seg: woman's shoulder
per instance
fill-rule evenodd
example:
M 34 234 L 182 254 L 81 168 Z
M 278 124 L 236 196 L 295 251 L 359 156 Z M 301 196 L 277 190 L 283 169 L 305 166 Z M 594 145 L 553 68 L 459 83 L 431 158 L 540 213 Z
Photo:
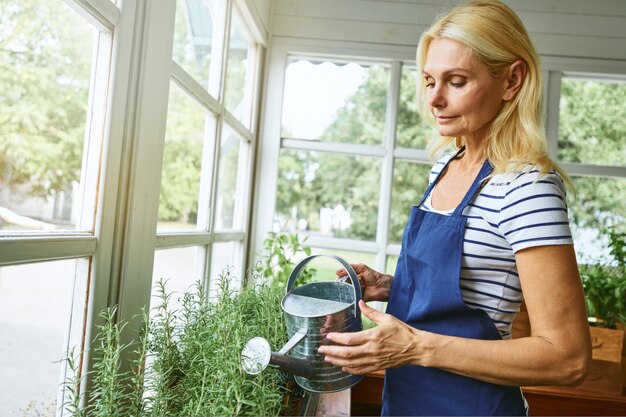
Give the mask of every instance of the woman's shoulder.
M 451 159 L 456 155 L 456 152 L 450 151 L 452 152 L 447 152 L 442 155 L 436 160 L 431 169 L 429 179 L 429 183 L 432 183 L 441 172 L 449 161 Z
M 563 194 L 565 194 L 565 187 L 564 182 L 560 175 L 554 170 L 543 172 L 536 165 L 528 164 L 520 168 L 507 172 L 497 173 L 492 176 L 486 187 L 499 194 L 504 196 L 532 194 L 546 190 L 551 189 Z

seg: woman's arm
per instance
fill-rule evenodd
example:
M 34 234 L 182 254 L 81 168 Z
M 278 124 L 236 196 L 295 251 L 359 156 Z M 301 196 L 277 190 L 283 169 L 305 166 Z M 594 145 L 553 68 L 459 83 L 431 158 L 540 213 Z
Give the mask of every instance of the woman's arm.
M 591 345 L 582 289 L 573 248 L 570 244 L 554 246 L 541 246 L 520 250 L 515 256 L 533 333 L 528 337 L 510 340 L 489 341 L 447 336 L 422 331 L 411 327 L 389 315 L 378 312 L 368 307 L 362 307 L 362 311 L 380 326 L 362 332 L 329 334 L 328 339 L 343 345 L 323 346 L 319 350 L 326 355 L 328 361 L 352 373 L 366 373 L 381 369 L 411 364 L 438 368 L 485 381 L 505 385 L 577 385 L 584 379 L 591 356 Z

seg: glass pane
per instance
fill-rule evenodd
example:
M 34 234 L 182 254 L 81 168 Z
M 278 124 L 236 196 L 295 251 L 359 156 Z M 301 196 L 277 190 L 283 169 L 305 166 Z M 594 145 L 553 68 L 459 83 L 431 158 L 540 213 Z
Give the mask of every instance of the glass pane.
M 211 259 L 210 286 L 210 295 L 215 296 L 219 287 L 220 275 L 224 275 L 229 280 L 231 289 L 239 289 L 245 277 L 242 275 L 243 253 L 243 247 L 242 242 L 236 241 L 230 242 L 217 242 L 212 245 Z
M 311 248 L 311 255 L 328 254 L 336 255 L 340 257 L 350 264 L 359 263 L 363 263 L 375 269 L 375 262 L 376 254 L 337 249 Z M 334 280 L 337 278 L 335 271 L 341 268 L 341 265 L 335 260 L 328 257 L 318 257 L 307 264 L 306 269 L 311 268 L 315 270 L 314 278 L 315 280 L 324 281 Z
M 212 0 L 177 0 L 173 53 L 173 59 L 203 86 L 208 89 L 209 75 L 210 70 L 215 27 L 214 22 L 214 8 Z
M 394 165 L 394 174 L 392 188 L 392 195 L 389 225 L 389 243 L 401 243 L 404 229 L 408 220 L 411 207 L 419 203 L 423 194 L 427 187 L 431 166 L 414 162 L 397 160 Z
M 399 257 L 397 256 L 393 256 L 389 255 L 391 256 L 387 256 L 386 262 L 385 273 L 389 274 L 394 275 Z
M 60 261 L 4 267 L 0 268 L 0 376 L 0 416 L 55 416 L 56 404 L 62 378 L 62 360 L 65 355 L 65 346 L 73 297 L 73 291 L 76 272 L 77 260 Z M 82 324 L 82 318 L 75 317 L 76 322 Z
M 279 170 L 275 219 L 275 228 L 283 231 L 308 231 L 313 234 L 369 240 L 373 240 L 376 234 L 377 214 L 378 208 L 381 160 L 373 157 L 349 156 L 338 154 L 289 150 L 283 149 L 279 159 Z
M 206 136 L 214 136 L 214 118 L 209 114 L 198 104 L 183 92 L 172 81 L 170 89 L 161 182 L 160 199 L 158 214 L 158 229 L 195 229 L 197 221 L 203 150 L 203 144 Z
M 216 213 L 216 221 L 215 230 L 236 229 L 241 228 L 243 220 L 240 213 L 242 209 L 244 188 L 242 182 L 245 177 L 244 172 L 247 164 L 241 162 L 248 158 L 249 147 L 237 133 L 224 124 L 220 149 L 220 160 L 217 190 Z
M 407 67 L 403 67 L 402 72 L 400 91 L 400 98 L 398 110 L 396 129 L 396 146 L 401 147 L 425 149 L 429 139 L 439 136 L 436 129 L 424 122 L 417 109 L 416 85 L 416 81 L 417 72 L 415 68 Z
M 151 308 L 160 305 L 161 301 L 158 296 L 157 283 L 162 279 L 165 283 L 165 288 L 167 293 L 172 295 L 169 302 L 173 310 L 179 310 L 182 306 L 180 298 L 184 292 L 194 292 L 196 283 L 203 280 L 204 272 L 204 265 L 205 247 L 190 247 L 167 249 L 155 251 L 152 280 L 153 284 L 151 303 Z
M 0 9 L 0 108 L 0 211 L 0 229 L 30 230 L 75 229 L 82 206 L 81 181 L 93 49 L 98 32 L 81 17 L 60 1 L 4 0 Z
M 615 226 L 626 232 L 626 206 L 623 201 L 626 194 L 626 178 L 578 177 L 573 178 L 576 189 L 576 196 L 569 194 L 569 213 L 572 220 L 572 229 L 575 245 L 580 262 L 596 262 L 608 257 L 608 252 L 606 248 L 606 242 L 599 232 L 608 226 Z
M 282 136 L 288 138 L 311 139 L 348 143 L 369 144 L 383 144 L 387 100 L 390 78 L 389 68 L 375 65 L 366 66 L 353 63 L 345 64 L 291 59 L 286 67 L 282 122 Z
M 563 78 L 561 85 L 561 89 L 559 129 L 558 160 L 565 162 L 575 162 L 602 165 L 626 166 L 626 82 L 591 81 Z
M 233 19 L 231 25 L 231 29 L 228 53 L 225 92 L 225 104 L 227 108 L 246 127 L 250 127 L 252 83 L 253 69 L 249 67 L 253 61 L 253 55 L 255 52 L 255 44 L 245 30 L 245 26 L 242 21 L 236 9 L 233 9 Z

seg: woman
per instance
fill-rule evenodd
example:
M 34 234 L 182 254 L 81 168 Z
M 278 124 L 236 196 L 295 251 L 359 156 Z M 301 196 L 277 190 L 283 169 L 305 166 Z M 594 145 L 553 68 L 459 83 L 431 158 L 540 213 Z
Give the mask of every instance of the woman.
M 521 21 L 510 8 L 497 1 L 472 1 L 443 16 L 421 37 L 417 52 L 422 115 L 435 123 L 441 137 L 432 147 L 437 152 L 454 142 L 458 150 L 439 159 L 431 172 L 430 184 L 421 202 L 412 208 L 403 237 L 402 248 L 394 277 L 374 271 L 365 265 L 354 265 L 363 287 L 364 300 L 389 301 L 386 315 L 361 303 L 362 312 L 379 326 L 359 333 L 331 333 L 326 337 L 337 344 L 320 347 L 325 360 L 351 373 L 361 374 L 384 369 L 383 415 L 520 415 L 528 413 L 519 385 L 577 385 L 584 379 L 592 353 L 582 289 L 568 222 L 562 171 L 548 158 L 541 120 L 541 73 L 536 52 Z M 526 304 L 533 333 L 529 337 L 510 339 L 510 327 L 523 298 Z

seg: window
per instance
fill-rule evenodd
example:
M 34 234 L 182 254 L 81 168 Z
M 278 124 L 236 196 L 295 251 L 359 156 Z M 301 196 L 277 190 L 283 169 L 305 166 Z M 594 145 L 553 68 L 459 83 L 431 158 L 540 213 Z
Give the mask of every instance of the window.
M 287 55 L 284 79 L 281 125 L 281 135 L 272 230 L 295 232 L 307 237 L 306 243 L 317 250 L 343 252 L 355 259 L 367 259 L 372 266 L 384 271 L 387 255 L 397 255 L 409 207 L 417 202 L 425 188 L 432 163 L 426 157 L 425 144 L 434 131 L 420 120 L 415 104 L 415 69 L 398 62 L 366 62 Z
M 95 227 L 105 118 L 106 90 L 111 44 L 111 31 L 117 10 L 112 3 L 101 3 L 91 11 L 101 12 L 97 19 L 75 3 L 73 9 L 61 1 L 4 1 L 0 13 L 0 137 L 0 343 L 2 347 L 0 415 L 55 415 L 60 386 L 65 374 L 65 367 L 61 360 L 72 345 L 79 352 L 84 345 L 88 289 L 92 277 L 91 262 L 96 250 Z
M 51 230 L 93 230 L 93 210 L 95 194 L 89 191 L 97 185 L 92 181 L 99 169 L 99 138 L 102 132 L 103 114 L 97 110 L 103 106 L 103 97 L 89 97 L 93 56 L 96 49 L 99 33 L 96 28 L 64 4 L 50 0 L 41 2 L 31 1 L 7 1 L 0 12 L 0 40 L 3 46 L 0 50 L 0 111 L 2 120 L 0 124 L 0 233 Z M 89 107 L 94 114 L 94 118 L 86 112 Z
M 79 259 L 5 267 L 0 268 L 0 368 L 3 376 L 0 380 L 0 410 L 3 415 L 25 415 L 54 415 L 62 371 L 61 359 L 65 354 L 69 319 L 78 321 L 78 326 L 82 325 L 82 316 L 71 314 L 84 309 L 84 294 L 75 288 L 86 288 L 85 276 L 79 272 L 81 264 L 87 260 Z
M 127 322 L 150 303 L 152 286 L 163 277 L 175 303 L 178 293 L 189 290 L 198 280 L 206 285 L 216 270 L 231 266 L 241 285 L 246 255 L 254 151 L 256 144 L 256 115 L 263 33 L 244 3 L 231 0 L 180 0 L 155 7 L 139 7 L 136 3 L 101 0 L 7 0 L 0 9 L 0 227 L 0 413 L 4 415 L 55 415 L 67 394 L 59 390 L 69 371 L 62 360 L 73 349 L 74 353 L 88 351 L 102 321 L 99 315 L 107 306 L 117 306 L 118 320 Z M 76 357 L 83 374 L 88 378 L 91 364 L 86 356 Z M 123 337 L 133 338 L 133 329 Z
M 389 68 L 378 65 L 366 65 L 355 63 L 341 63 L 292 58 L 286 67 L 282 120 L 282 137 L 289 138 L 329 141 L 346 143 L 383 144 L 387 94 L 389 83 Z M 360 126 L 355 122 L 366 113 L 370 118 L 368 124 Z
M 160 191 L 158 242 L 158 259 L 176 252 L 176 247 L 198 245 L 195 250 L 185 249 L 185 255 L 194 254 L 193 278 L 180 272 L 169 275 L 163 262 L 159 262 L 161 274 L 153 276 L 155 280 L 169 276 L 165 287 L 173 291 L 201 279 L 211 289 L 211 280 L 216 280 L 222 268 L 233 268 L 233 274 L 240 282 L 244 264 L 244 242 L 252 180 L 253 124 L 253 104 L 257 96 L 259 46 L 252 36 L 237 6 L 224 1 L 178 0 L 174 35 L 173 60 Z M 226 256 L 221 248 L 229 245 L 236 249 Z M 223 48 L 223 39 L 228 42 Z
M 580 262 L 592 262 L 609 256 L 603 234 L 604 229 L 610 226 L 623 227 L 626 217 L 626 208 L 622 201 L 626 193 L 626 169 L 624 163 L 626 156 L 626 78 L 614 74 L 566 73 L 557 73 L 560 84 L 560 95 L 558 103 L 558 116 L 557 159 L 566 169 L 571 176 L 576 190 L 576 199 L 570 198 L 569 206 L 575 244 Z
M 426 151 L 428 140 L 437 135 L 435 129 L 425 123 L 416 110 L 416 67 L 393 60 L 366 61 L 341 55 L 331 58 L 333 46 L 312 48 L 316 53 L 291 55 L 292 44 L 276 46 L 273 53 L 274 70 L 283 69 L 282 75 L 270 74 L 268 89 L 281 91 L 282 101 L 280 107 L 268 102 L 268 114 L 280 113 L 280 126 L 273 120 L 268 120 L 267 137 L 280 136 L 276 147 L 278 175 L 275 184 L 268 176 L 261 180 L 261 193 L 265 201 L 274 192 L 275 200 L 271 213 L 271 230 L 296 232 L 307 239 L 307 244 L 315 248 L 338 251 L 353 250 L 376 255 L 374 268 L 390 271 L 397 259 L 403 231 L 412 205 L 418 204 L 426 187 L 432 163 Z M 610 225 L 624 225 L 626 214 L 622 201 L 626 191 L 626 80 L 623 75 L 586 72 L 577 73 L 552 70 L 568 63 L 548 61 L 549 72 L 548 99 L 548 130 L 552 155 L 572 178 L 577 191 L 577 199 L 569 202 L 574 238 L 580 260 L 597 259 L 606 254 L 605 244 L 597 232 Z M 269 224 L 270 215 L 261 212 L 256 221 Z M 581 62 L 577 66 L 606 67 L 603 63 Z M 278 93 L 269 93 L 271 98 L 277 99 Z

